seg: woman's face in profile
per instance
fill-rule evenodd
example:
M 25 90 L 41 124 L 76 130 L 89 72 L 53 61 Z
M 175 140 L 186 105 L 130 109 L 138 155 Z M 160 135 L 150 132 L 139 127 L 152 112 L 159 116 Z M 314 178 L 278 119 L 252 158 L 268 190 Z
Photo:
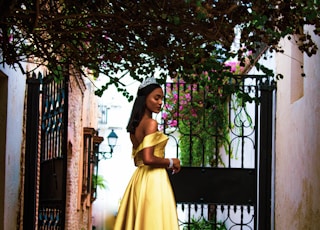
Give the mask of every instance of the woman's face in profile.
M 152 112 L 157 113 L 159 113 L 161 110 L 162 105 L 164 96 L 162 88 L 159 87 L 152 91 L 146 98 L 146 108 Z

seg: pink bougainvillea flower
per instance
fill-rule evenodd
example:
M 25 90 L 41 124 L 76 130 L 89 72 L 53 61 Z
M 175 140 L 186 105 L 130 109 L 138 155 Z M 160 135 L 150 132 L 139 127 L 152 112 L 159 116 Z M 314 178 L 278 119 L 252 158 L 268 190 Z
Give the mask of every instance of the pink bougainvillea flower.
M 191 97 L 190 93 L 186 93 L 185 95 L 185 99 L 188 101 L 191 101 Z
M 165 104 L 163 108 L 165 110 L 170 110 L 171 108 L 172 107 L 168 104 Z
M 178 123 L 177 120 L 171 120 L 169 124 L 170 124 L 171 127 L 176 127 Z
M 171 83 L 167 83 L 166 86 L 166 90 L 167 92 L 165 93 L 171 94 L 171 90 L 172 92 L 171 87 Z
M 102 35 L 105 39 L 106 40 L 111 40 L 111 38 L 107 35 Z
M 163 112 L 162 115 L 162 119 L 166 120 L 168 118 L 168 114 L 165 112 Z
M 226 66 L 230 67 L 230 71 L 233 73 L 235 73 L 237 69 L 238 63 L 239 62 L 232 61 L 228 61 L 230 62 L 226 62 L 225 65 Z
M 187 100 L 181 99 L 180 101 L 180 105 L 185 105 L 189 102 Z
M 9 42 L 12 43 L 13 41 L 13 34 L 10 34 L 8 38 L 9 38 Z
M 191 114 L 193 117 L 197 117 L 197 114 L 195 109 L 193 109 L 191 110 Z

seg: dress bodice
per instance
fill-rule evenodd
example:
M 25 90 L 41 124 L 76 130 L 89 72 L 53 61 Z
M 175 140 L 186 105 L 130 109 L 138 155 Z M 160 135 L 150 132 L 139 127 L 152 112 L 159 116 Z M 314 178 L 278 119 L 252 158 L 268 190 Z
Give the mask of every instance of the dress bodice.
M 142 153 L 141 150 L 145 149 L 143 148 L 154 147 L 154 154 L 155 156 L 163 158 L 164 156 L 164 151 L 168 138 L 166 135 L 159 131 L 157 131 L 157 132 L 146 135 L 143 140 L 139 145 L 137 148 L 133 148 L 132 152 L 132 156 L 134 157 L 135 164 L 138 166 L 143 165 L 142 157 Z

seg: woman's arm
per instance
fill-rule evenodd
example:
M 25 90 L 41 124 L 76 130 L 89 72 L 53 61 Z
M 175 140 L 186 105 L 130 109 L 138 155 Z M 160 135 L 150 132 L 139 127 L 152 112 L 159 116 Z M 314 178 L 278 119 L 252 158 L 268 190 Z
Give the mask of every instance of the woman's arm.
M 154 147 L 147 147 L 149 148 L 144 148 L 142 151 L 142 159 L 145 165 L 149 165 L 155 167 L 159 167 L 168 168 L 170 165 L 170 160 L 167 158 L 161 158 L 154 155 Z M 145 129 L 145 135 L 147 135 L 155 132 L 158 131 L 158 125 L 156 121 L 152 119 L 152 121 L 149 121 Z M 180 171 L 180 160 L 177 158 L 171 158 L 173 162 L 172 167 L 173 172 L 176 173 Z
M 167 158 L 161 158 L 156 156 L 155 157 L 153 153 L 154 151 L 154 147 L 149 147 L 142 150 L 142 158 L 145 165 L 149 165 L 154 167 L 158 167 L 169 168 L 170 162 L 171 161 Z M 171 169 L 172 169 L 174 173 L 178 173 L 180 170 L 180 160 L 177 158 L 171 158 L 173 162 Z

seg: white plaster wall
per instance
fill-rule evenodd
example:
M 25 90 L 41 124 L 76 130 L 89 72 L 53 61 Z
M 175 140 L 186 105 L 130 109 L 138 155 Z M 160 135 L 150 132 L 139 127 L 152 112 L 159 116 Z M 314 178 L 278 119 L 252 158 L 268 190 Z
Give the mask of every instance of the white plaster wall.
M 8 81 L 7 126 L 5 159 L 5 173 L 4 206 L 4 224 L 3 222 L 4 229 L 16 229 L 19 209 L 19 204 L 20 178 L 20 173 L 21 149 L 23 138 L 22 129 L 23 131 L 23 115 L 26 81 L 25 75 L 20 72 L 19 68 L 15 70 L 6 66 L 0 66 L 1 71 L 8 76 Z
M 291 87 L 293 77 L 297 72 L 298 68 L 293 65 L 300 65 L 294 57 L 296 48 L 292 42 L 286 39 L 279 43 L 285 48 L 285 54 L 277 54 L 277 72 L 284 74 L 284 79 L 278 82 L 277 101 L 276 128 L 276 163 L 275 186 L 275 230 L 300 230 L 302 229 L 315 230 L 319 229 L 320 223 L 320 119 L 320 89 L 320 54 L 310 58 L 304 55 L 303 59 L 304 69 L 306 76 L 303 81 L 303 96 L 293 102 L 290 96 L 293 90 L 298 90 L 300 87 Z M 319 37 L 315 37 L 316 41 L 320 46 L 320 41 Z

